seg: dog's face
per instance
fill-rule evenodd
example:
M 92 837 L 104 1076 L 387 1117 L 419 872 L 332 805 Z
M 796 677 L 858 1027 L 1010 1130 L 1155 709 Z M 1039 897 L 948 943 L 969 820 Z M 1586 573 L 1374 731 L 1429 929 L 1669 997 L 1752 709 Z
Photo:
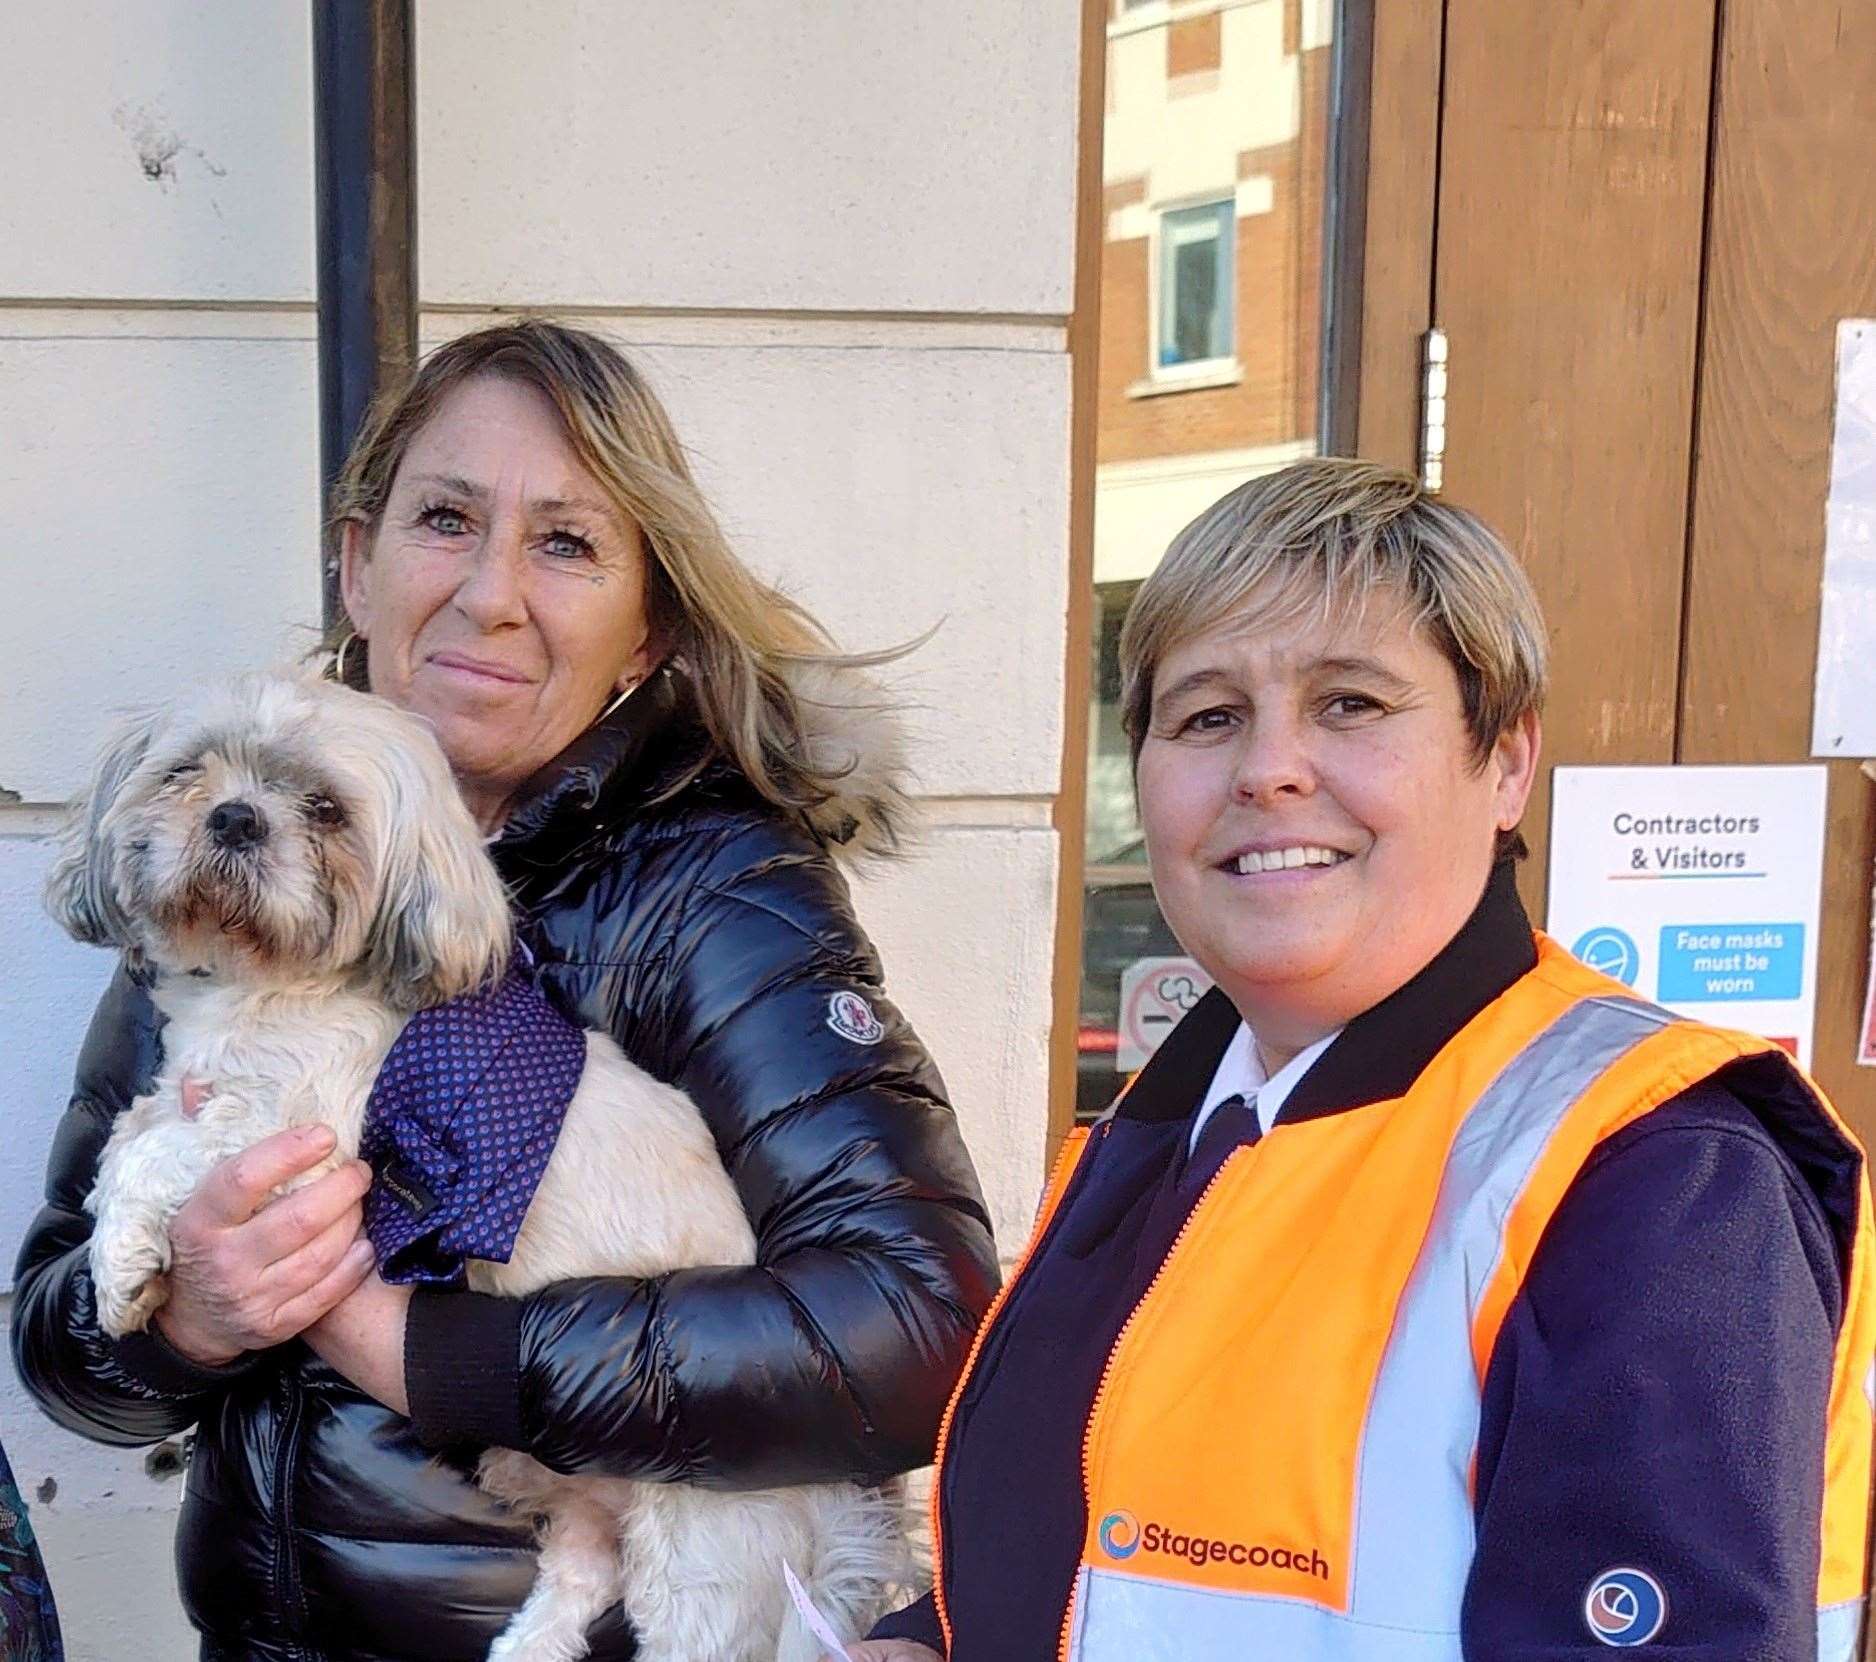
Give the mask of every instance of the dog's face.
M 409 1009 L 455 996 L 499 973 L 510 943 L 506 898 L 436 742 L 418 720 L 379 700 L 327 683 L 286 676 L 249 676 L 219 687 L 206 697 L 128 724 L 107 747 L 87 795 L 76 805 L 65 852 L 47 887 L 52 914 L 77 938 L 138 952 L 163 968 L 258 986 L 360 981 L 397 1006 Z

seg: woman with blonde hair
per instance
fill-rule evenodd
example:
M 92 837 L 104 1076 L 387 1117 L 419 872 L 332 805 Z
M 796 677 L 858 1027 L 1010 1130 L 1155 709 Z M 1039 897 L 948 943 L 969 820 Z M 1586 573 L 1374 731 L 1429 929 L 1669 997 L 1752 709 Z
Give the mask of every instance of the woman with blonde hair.
M 1546 673 L 1544 621 L 1519 565 L 1486 526 L 1401 474 L 1359 462 L 1317 459 L 1241 486 L 1187 526 L 1137 597 L 1121 638 L 1124 711 L 1154 888 L 1172 930 L 1215 981 L 1104 1121 L 1074 1139 L 1049 1187 L 1036 1239 L 984 1329 L 941 1436 L 935 1594 L 880 1626 L 854 1662 L 1241 1662 L 1557 1662 L 1635 1646 L 1682 1658 L 1851 1661 L 1863 1612 L 1876 1324 L 1863 1153 L 1827 1103 L 1773 1043 L 1670 1016 L 1531 931 L 1513 882 L 1519 823 L 1536 771 Z
M 806 612 L 750 573 L 727 547 L 660 405 L 627 359 L 591 333 L 530 320 L 464 336 L 436 351 L 366 427 L 335 491 L 333 534 L 347 616 L 332 643 L 331 672 L 426 718 L 512 892 L 518 937 L 540 992 L 698 1103 L 746 1207 L 759 1246 L 755 1265 L 563 1284 L 521 1300 L 383 1283 L 358 1228 L 369 1172 L 354 1163 L 270 1206 L 274 1188 L 325 1157 L 324 1134 L 284 1133 L 215 1170 L 173 1223 L 169 1297 L 150 1331 L 112 1342 L 101 1333 L 87 1271 L 85 1198 L 113 1120 L 155 1075 L 162 1040 L 147 992 L 121 970 L 93 1022 L 49 1168 L 46 1205 L 21 1250 L 12 1333 L 22 1377 L 59 1421 L 101 1441 L 138 1444 L 196 1430 L 177 1547 L 184 1602 L 209 1658 L 359 1662 L 480 1656 L 530 1590 L 531 1525 L 498 1509 L 472 1481 L 479 1449 L 522 1449 L 555 1470 L 744 1488 L 842 1480 L 878 1483 L 929 1460 L 941 1408 L 996 1279 L 983 1201 L 935 1067 L 884 991 L 881 966 L 853 914 L 840 861 L 892 850 L 906 809 L 891 714 Z M 635 1641 L 615 1612 L 589 1635 L 595 1659 L 629 1658 Z

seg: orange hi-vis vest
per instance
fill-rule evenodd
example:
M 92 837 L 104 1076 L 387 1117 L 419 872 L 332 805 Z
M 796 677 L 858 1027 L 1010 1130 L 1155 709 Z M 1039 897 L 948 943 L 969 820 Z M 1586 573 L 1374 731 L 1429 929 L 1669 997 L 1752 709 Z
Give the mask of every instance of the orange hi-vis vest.
M 1549 1223 L 1589 1156 L 1603 1140 L 1736 1061 L 1780 1053 L 1767 1041 L 1677 1018 L 1638 999 L 1540 936 L 1538 963 L 1461 1029 L 1399 1099 L 1286 1125 L 1232 1154 L 1202 1196 L 1112 1349 L 1084 1431 L 1085 1540 L 1060 1644 L 1062 1662 L 1460 1662 L 1460 1608 L 1474 1548 L 1473 1480 L 1483 1382 L 1499 1331 Z M 1817 1621 L 1821 1662 L 1852 1662 L 1864 1604 L 1876 1345 L 1869 1182 L 1863 1173 L 1828 1410 Z M 1855 1141 L 1810 1081 L 1782 1094 L 1733 1085 L 1789 1145 L 1828 1127 Z M 1052 1176 L 1030 1253 L 1046 1229 L 1090 1134 L 1076 1132 Z M 954 1410 L 1010 1289 L 1004 1289 L 953 1398 Z M 939 1612 L 948 1636 L 941 1518 L 935 1542 Z M 1257 1412 L 1245 1412 L 1245 1379 L 1255 1379 Z

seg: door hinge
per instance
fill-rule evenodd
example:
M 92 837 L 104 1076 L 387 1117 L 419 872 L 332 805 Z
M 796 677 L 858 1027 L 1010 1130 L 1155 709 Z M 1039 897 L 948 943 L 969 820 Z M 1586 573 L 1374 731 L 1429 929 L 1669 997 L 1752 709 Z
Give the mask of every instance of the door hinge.
M 1430 493 L 1442 491 L 1446 439 L 1448 369 L 1448 340 L 1444 330 L 1436 326 L 1427 331 L 1422 342 L 1421 418 L 1419 445 L 1419 468 L 1422 487 Z

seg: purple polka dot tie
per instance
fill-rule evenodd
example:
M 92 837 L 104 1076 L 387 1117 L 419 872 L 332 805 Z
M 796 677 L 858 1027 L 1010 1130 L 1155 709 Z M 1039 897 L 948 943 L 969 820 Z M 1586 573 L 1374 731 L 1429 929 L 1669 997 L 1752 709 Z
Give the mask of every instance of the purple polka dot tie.
M 365 1203 L 365 1226 L 386 1282 L 459 1282 L 468 1257 L 507 1262 L 583 1071 L 586 1038 L 522 972 L 514 970 L 497 986 L 415 1014 L 389 1050 L 369 1098 L 360 1153 L 377 1175 Z

